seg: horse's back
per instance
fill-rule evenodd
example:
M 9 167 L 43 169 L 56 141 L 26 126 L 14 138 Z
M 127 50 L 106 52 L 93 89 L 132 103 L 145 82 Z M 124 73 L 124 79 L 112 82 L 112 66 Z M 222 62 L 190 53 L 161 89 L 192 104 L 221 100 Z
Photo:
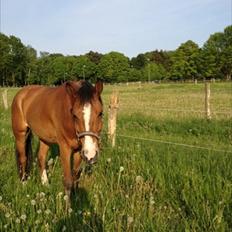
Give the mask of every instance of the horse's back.
M 27 127 L 29 127 L 31 120 L 35 123 L 39 121 L 47 111 L 51 112 L 52 111 L 54 102 L 57 97 L 57 93 L 59 90 L 59 88 L 36 85 L 30 85 L 32 86 L 27 86 L 22 88 L 16 95 L 14 98 L 12 105 L 12 122 L 13 130 L 15 129 L 13 128 L 19 129 Z

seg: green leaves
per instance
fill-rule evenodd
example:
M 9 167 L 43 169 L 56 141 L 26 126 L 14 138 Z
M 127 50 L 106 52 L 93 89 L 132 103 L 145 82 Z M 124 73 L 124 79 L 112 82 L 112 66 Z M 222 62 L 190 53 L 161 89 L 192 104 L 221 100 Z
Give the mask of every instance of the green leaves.
M 177 49 L 172 58 L 173 63 L 171 71 L 171 79 L 192 79 L 197 77 L 198 69 L 198 64 L 197 60 L 199 56 L 199 48 L 197 44 L 190 40 L 185 43 L 181 44 L 179 48 Z

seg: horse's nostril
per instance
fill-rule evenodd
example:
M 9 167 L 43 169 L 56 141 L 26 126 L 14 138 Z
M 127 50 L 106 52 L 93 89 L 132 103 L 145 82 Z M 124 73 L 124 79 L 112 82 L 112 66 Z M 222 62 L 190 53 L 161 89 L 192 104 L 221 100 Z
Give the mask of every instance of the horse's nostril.
M 95 157 L 89 160 L 88 161 L 89 164 L 91 165 L 96 163 L 97 162 L 96 155 Z

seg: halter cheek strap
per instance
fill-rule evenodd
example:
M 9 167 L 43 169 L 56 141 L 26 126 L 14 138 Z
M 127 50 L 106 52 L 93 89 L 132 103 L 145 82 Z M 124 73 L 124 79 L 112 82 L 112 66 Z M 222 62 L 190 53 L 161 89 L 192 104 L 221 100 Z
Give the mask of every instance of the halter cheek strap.
M 77 138 L 79 139 L 85 136 L 92 136 L 98 139 L 99 140 L 100 140 L 100 136 L 97 134 L 93 132 L 89 131 L 85 131 L 83 132 L 79 132 L 81 133 L 76 132 Z

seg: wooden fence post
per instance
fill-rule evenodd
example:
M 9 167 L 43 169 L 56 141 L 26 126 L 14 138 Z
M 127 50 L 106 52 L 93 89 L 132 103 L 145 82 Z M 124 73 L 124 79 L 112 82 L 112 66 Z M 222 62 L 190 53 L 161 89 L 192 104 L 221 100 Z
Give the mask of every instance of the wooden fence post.
M 210 103 L 210 84 L 209 82 L 205 82 L 205 109 L 206 119 L 211 119 Z
M 8 104 L 7 93 L 7 89 L 5 89 L 2 94 L 4 108 L 7 110 L 8 108 Z
M 119 100 L 118 98 L 118 94 L 117 92 L 113 92 L 110 98 L 109 110 L 108 119 L 108 138 L 110 141 L 113 148 L 115 146 L 116 132 L 116 124 L 117 112 Z

